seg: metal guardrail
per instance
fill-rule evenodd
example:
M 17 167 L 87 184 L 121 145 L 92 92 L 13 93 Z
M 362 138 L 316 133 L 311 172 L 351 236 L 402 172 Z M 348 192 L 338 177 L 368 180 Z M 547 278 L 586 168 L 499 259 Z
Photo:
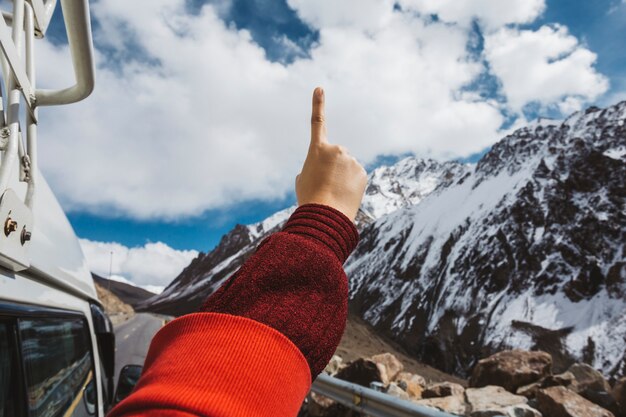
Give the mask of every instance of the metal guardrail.
M 312 385 L 311 390 L 316 393 L 332 399 L 345 406 L 357 411 L 373 417 L 458 417 L 451 414 L 446 413 L 430 408 L 420 406 L 409 401 L 404 400 L 355 384 L 332 377 L 325 374 L 320 374 Z

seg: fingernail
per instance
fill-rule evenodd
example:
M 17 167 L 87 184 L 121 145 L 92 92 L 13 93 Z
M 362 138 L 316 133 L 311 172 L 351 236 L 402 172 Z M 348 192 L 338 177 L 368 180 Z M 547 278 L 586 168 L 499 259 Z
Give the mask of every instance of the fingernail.
M 319 87 L 318 86 L 317 94 L 318 98 L 323 98 L 324 96 L 324 92 L 323 88 Z

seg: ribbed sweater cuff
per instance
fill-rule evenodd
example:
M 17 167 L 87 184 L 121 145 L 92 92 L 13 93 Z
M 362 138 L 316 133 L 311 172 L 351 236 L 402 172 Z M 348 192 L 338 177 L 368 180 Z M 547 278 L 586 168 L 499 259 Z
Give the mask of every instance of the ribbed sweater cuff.
M 310 386 L 311 378 L 307 362 L 298 348 L 284 335 L 270 327 L 250 319 L 226 314 L 206 313 L 195 313 L 178 318 L 159 330 L 152 341 L 146 358 L 142 375 L 133 393 L 113 409 L 108 417 L 166 415 L 168 410 L 180 411 L 199 416 L 234 417 L 257 417 L 296 416 Z
M 359 237 L 357 229 L 351 220 L 341 212 L 329 206 L 318 204 L 306 204 L 297 208 L 291 216 L 283 228 L 283 232 L 314 238 L 324 244 L 332 250 L 342 264 L 347 259 L 358 243 Z

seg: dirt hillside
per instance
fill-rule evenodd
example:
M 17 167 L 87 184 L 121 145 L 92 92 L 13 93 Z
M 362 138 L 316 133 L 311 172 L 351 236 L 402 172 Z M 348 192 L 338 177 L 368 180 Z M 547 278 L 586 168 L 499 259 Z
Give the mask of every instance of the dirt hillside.
M 103 305 L 106 312 L 109 316 L 114 324 L 119 324 L 134 315 L 134 309 L 129 305 L 120 300 L 117 296 L 107 289 L 99 284 L 95 283 L 96 290 L 98 295 L 98 298 Z
M 394 354 L 404 365 L 406 371 L 420 375 L 432 382 L 438 382 L 449 381 L 458 383 L 462 385 L 466 385 L 466 381 L 438 370 L 432 367 L 423 364 L 410 357 L 401 347 L 389 340 L 387 340 L 378 335 L 362 320 L 357 317 L 350 315 L 347 322 L 346 329 L 336 353 L 346 363 L 362 357 L 368 357 L 386 352 Z

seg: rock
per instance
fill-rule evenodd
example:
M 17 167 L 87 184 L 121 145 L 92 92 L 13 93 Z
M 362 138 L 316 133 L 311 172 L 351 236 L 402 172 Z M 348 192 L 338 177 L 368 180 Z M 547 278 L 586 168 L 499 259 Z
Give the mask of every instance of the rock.
M 509 415 L 516 416 L 517 413 L 523 416 L 533 416 L 532 411 L 526 410 L 527 398 L 523 396 L 515 395 L 510 393 L 503 388 L 498 386 L 487 386 L 482 388 L 468 388 L 465 393 L 471 417 L 490 417 L 500 415 Z
M 426 382 L 425 378 L 419 375 L 410 373 L 408 372 L 401 372 L 396 376 L 396 380 L 398 380 L 411 381 L 424 387 L 427 385 Z
M 462 416 L 466 415 L 467 408 L 467 404 L 462 396 L 449 396 L 447 397 L 433 398 L 414 401 L 415 404 L 433 408 L 452 414 Z
M 614 414 L 619 414 L 619 407 L 616 401 L 610 392 L 587 390 L 579 394 L 588 400 L 597 405 L 605 409 L 610 411 Z
M 558 386 L 539 390 L 537 393 L 537 407 L 544 416 L 551 417 L 614 417 L 613 413 L 591 402 L 574 392 L 564 387 Z
M 330 375 L 334 375 L 338 373 L 341 369 L 345 368 L 347 366 L 343 363 L 343 359 L 339 356 L 337 355 L 333 355 L 333 356 L 327 365 L 324 370 L 324 372 Z
M 335 376 L 340 379 L 361 385 L 369 388 L 372 382 L 383 382 L 380 369 L 377 364 L 369 360 L 360 358 L 351 363 L 343 369 L 338 372 Z
M 307 415 L 311 417 L 324 417 L 329 416 L 329 409 L 333 407 L 336 403 L 335 401 L 329 398 L 320 395 L 313 392 L 311 392 L 308 401 Z
M 426 384 L 425 379 L 419 375 L 411 374 L 407 372 L 400 372 L 396 377 L 396 382 L 400 387 L 406 391 L 410 398 L 415 399 L 422 399 L 422 394 L 424 387 Z
M 554 375 L 550 375 L 543 379 L 541 383 L 542 388 L 546 388 L 554 386 L 563 386 L 571 389 L 575 391 L 575 389 L 577 386 L 577 380 L 574 374 L 569 371 L 560 374 Z
M 620 417 L 626 417 L 626 377 L 623 377 L 615 383 L 615 385 L 612 391 L 613 398 L 615 399 L 617 405 L 618 415 Z
M 611 394 L 611 386 L 601 373 L 589 365 L 584 363 L 576 363 L 569 368 L 568 372 L 574 375 L 576 382 L 569 388 L 588 400 L 614 413 L 618 413 L 618 406 L 615 399 Z
M 587 391 L 608 392 L 612 391 L 610 385 L 603 375 L 588 364 L 582 363 L 575 363 L 567 370 L 575 376 L 577 387 L 576 392 L 581 393 Z
M 535 382 L 521 387 L 516 390 L 516 394 L 519 395 L 523 396 L 529 399 L 535 398 L 536 394 L 537 391 L 542 388 L 541 383 L 542 382 Z
M 536 392 L 540 389 L 555 386 L 564 386 L 571 389 L 576 386 L 576 380 L 574 375 L 570 372 L 565 372 L 565 373 L 554 375 L 550 375 L 537 382 L 520 387 L 516 391 L 516 395 L 522 395 L 529 399 L 535 398 Z
M 422 394 L 422 398 L 426 399 L 431 398 L 435 398 L 451 396 L 451 395 L 462 396 L 465 390 L 464 387 L 458 384 L 449 382 L 444 382 L 440 383 L 434 384 L 428 386 L 423 390 Z
M 469 382 L 471 387 L 481 387 L 489 385 L 494 385 L 501 386 L 511 392 L 515 392 L 519 387 L 530 384 L 537 381 L 550 374 L 552 362 L 551 355 L 545 352 L 539 351 L 527 351 L 515 349 L 515 350 L 503 351 L 481 360 L 478 363 L 474 368 Z
M 390 353 L 382 353 L 384 354 L 375 355 L 370 358 L 371 361 L 377 364 L 381 367 L 381 375 L 383 379 L 383 383 L 387 384 L 392 381 L 399 373 L 403 371 L 404 366 L 397 358 L 397 357 Z
M 507 417 L 550 417 L 548 416 L 544 416 L 537 410 L 533 408 L 526 404 L 518 404 L 520 405 L 508 406 L 504 411 L 504 415 Z M 485 414 L 478 417 L 488 417 Z M 492 413 L 489 417 L 493 416 Z M 473 417 L 477 417 L 479 416 L 472 416 Z
M 404 400 L 410 400 L 409 394 L 404 390 L 394 383 L 390 383 L 387 389 L 387 394 L 398 398 Z

